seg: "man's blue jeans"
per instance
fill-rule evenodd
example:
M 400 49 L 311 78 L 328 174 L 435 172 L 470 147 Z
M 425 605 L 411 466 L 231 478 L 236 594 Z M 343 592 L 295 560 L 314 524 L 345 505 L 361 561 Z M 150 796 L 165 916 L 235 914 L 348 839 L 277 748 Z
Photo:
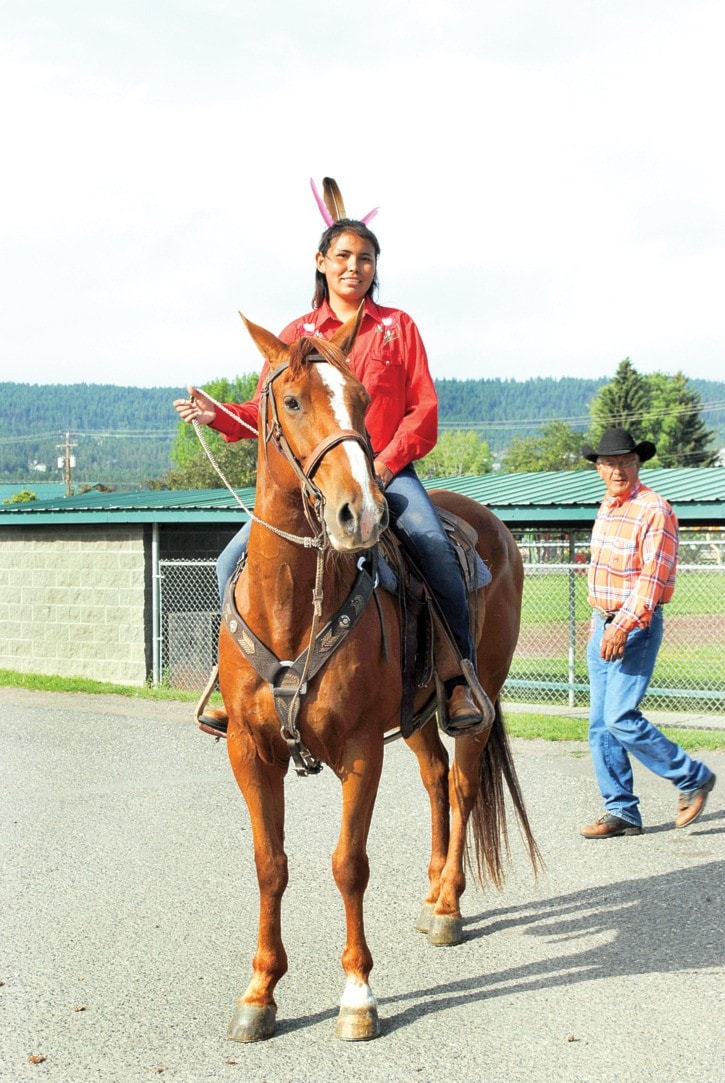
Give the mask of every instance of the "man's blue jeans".
M 694 760 L 645 718 L 639 708 L 650 681 L 663 634 L 662 608 L 656 608 L 648 628 L 635 630 L 628 635 L 623 659 L 607 662 L 601 658 L 600 649 L 605 623 L 603 615 L 595 613 L 587 651 L 590 682 L 590 713 L 589 740 L 596 778 L 607 811 L 640 827 L 639 799 L 634 795 L 630 754 L 657 775 L 672 782 L 680 791 L 689 792 L 705 784 L 712 773 L 703 763 Z
M 385 490 L 390 516 L 391 528 L 428 580 L 463 658 L 473 659 L 473 651 L 468 612 L 468 603 L 462 575 L 454 549 L 447 536 L 428 494 L 411 465 L 406 467 L 395 476 Z M 216 567 L 221 601 L 225 585 L 246 549 L 250 528 L 248 522 L 231 540 L 218 558 Z

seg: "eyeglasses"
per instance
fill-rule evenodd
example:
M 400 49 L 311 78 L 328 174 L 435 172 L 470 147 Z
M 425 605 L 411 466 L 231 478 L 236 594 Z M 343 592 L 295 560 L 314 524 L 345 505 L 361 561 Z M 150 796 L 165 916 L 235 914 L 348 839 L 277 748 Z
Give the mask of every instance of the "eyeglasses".
M 617 468 L 628 469 L 639 463 L 639 457 L 635 455 L 625 457 L 609 458 L 597 458 L 597 465 L 609 470 L 613 470 Z

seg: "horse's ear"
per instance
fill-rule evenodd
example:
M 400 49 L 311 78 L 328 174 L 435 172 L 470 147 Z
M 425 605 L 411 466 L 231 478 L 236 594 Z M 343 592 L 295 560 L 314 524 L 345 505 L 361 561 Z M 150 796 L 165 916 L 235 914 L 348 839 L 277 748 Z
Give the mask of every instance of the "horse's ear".
M 340 327 L 329 340 L 340 349 L 346 358 L 351 351 L 360 328 L 364 314 L 365 308 L 364 298 L 357 311 L 356 315 Z
M 261 353 L 268 361 L 271 367 L 275 368 L 280 364 L 287 360 L 289 347 L 273 334 L 249 320 L 239 311 L 240 316 L 250 334 Z

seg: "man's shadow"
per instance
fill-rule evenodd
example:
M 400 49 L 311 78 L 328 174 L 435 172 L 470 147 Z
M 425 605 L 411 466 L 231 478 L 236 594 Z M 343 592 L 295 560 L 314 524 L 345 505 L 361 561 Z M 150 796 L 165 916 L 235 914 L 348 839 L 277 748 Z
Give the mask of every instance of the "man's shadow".
M 429 1014 L 474 1001 L 602 979 L 644 974 L 720 968 L 725 960 L 725 949 L 719 933 L 720 903 L 725 885 L 725 862 L 715 861 L 689 868 L 677 869 L 660 875 L 616 882 L 517 906 L 480 913 L 465 921 L 465 940 L 473 940 L 516 928 L 526 936 L 541 938 L 551 947 L 545 959 L 381 999 L 381 1005 L 402 1005 L 397 1014 L 387 1015 L 384 1026 L 388 1032 Z M 595 937 L 597 945 L 571 954 L 572 944 Z M 722 829 L 713 825 L 697 834 L 720 834 Z M 724 818 L 723 812 L 703 818 L 703 824 Z

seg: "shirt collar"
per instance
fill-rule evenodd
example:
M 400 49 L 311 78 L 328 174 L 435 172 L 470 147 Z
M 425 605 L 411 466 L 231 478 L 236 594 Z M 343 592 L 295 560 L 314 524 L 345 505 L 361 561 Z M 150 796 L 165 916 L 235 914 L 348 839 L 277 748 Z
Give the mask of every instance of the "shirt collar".
M 316 331 L 321 331 L 329 325 L 337 328 L 342 323 L 331 309 L 328 301 L 324 300 L 320 307 L 313 312 L 309 322 L 311 329 L 307 331 L 308 323 L 302 324 L 308 334 Z M 364 320 L 370 318 L 379 324 L 382 317 L 381 309 L 367 296 L 364 300 Z
M 606 494 L 603 502 L 607 511 L 617 508 L 637 496 L 643 487 L 642 481 L 638 478 L 632 489 L 623 497 Z

